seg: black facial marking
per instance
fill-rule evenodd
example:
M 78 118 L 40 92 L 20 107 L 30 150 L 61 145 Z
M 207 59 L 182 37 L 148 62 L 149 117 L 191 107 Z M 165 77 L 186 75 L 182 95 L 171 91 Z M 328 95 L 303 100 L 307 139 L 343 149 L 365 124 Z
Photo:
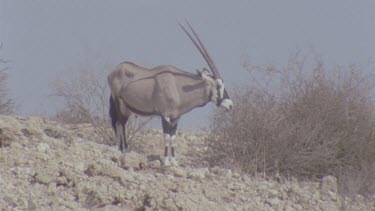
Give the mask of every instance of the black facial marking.
M 229 95 L 226 90 L 224 87 L 224 89 L 223 98 L 220 97 L 220 88 L 221 87 L 217 86 L 217 92 L 219 93 L 218 96 L 217 102 L 217 106 L 220 107 L 220 106 L 223 101 L 223 100 L 228 99 L 230 99 Z
M 217 104 L 218 108 L 220 106 L 223 100 L 221 97 L 220 91 L 221 87 L 222 86 L 218 85 L 216 86 L 218 95 Z
M 225 88 L 224 91 L 223 99 L 230 99 L 229 95 L 226 90 Z

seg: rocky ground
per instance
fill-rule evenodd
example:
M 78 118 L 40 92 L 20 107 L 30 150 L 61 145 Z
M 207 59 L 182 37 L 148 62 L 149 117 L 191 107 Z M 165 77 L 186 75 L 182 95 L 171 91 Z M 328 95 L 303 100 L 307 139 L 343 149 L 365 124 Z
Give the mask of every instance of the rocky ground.
M 337 193 L 337 183 L 336 178 L 328 176 L 319 182 L 303 182 L 292 179 L 280 179 L 276 180 L 252 177 L 226 169 L 216 167 L 210 168 L 198 158 L 205 150 L 202 136 L 180 131 L 177 138 L 180 167 L 163 167 L 160 162 L 160 156 L 163 151 L 162 135 L 160 130 L 150 129 L 143 132 L 132 145 L 136 151 L 123 155 L 113 146 L 97 143 L 99 137 L 95 135 L 93 128 L 88 125 L 64 125 L 38 117 L 22 117 L 0 116 L 0 210 L 375 210 L 375 197 L 367 199 L 359 195 L 353 199 L 342 197 Z

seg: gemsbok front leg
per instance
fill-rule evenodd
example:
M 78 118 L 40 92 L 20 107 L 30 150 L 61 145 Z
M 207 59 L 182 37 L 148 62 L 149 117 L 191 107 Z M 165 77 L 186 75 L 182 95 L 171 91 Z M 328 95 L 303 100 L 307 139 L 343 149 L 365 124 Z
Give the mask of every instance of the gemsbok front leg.
M 179 119 L 176 119 L 172 120 L 168 118 L 162 118 L 163 135 L 164 139 L 164 143 L 165 147 L 164 154 L 163 162 L 164 166 L 178 166 L 178 162 L 176 161 L 175 154 L 175 145 L 174 141 L 176 136 L 176 132 Z M 170 150 L 170 156 L 169 153 L 169 148 Z

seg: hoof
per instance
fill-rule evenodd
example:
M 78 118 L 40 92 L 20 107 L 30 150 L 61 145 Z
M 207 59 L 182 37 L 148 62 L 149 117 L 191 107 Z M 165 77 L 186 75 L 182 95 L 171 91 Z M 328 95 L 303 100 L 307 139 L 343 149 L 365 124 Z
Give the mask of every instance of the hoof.
M 173 166 L 178 167 L 179 165 L 175 158 L 173 157 L 171 158 L 170 159 L 170 164 Z
M 166 167 L 172 166 L 171 165 L 171 164 L 168 157 L 164 157 L 163 161 L 163 165 Z

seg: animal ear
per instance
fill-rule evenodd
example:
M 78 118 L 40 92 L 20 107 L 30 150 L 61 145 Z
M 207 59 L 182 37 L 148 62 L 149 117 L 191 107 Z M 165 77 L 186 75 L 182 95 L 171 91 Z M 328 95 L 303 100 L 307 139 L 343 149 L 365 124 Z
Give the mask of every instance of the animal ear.
M 219 86 L 223 86 L 223 80 L 221 79 L 216 79 L 217 83 Z
M 202 74 L 209 75 L 210 73 L 210 71 L 208 69 L 204 68 L 203 69 Z
M 197 75 L 200 75 L 198 76 L 202 77 L 202 72 L 198 69 L 196 69 Z
M 204 69 L 201 71 L 197 69 L 198 70 L 196 70 L 198 75 L 203 78 L 207 78 L 210 73 L 206 68 L 202 68 Z

